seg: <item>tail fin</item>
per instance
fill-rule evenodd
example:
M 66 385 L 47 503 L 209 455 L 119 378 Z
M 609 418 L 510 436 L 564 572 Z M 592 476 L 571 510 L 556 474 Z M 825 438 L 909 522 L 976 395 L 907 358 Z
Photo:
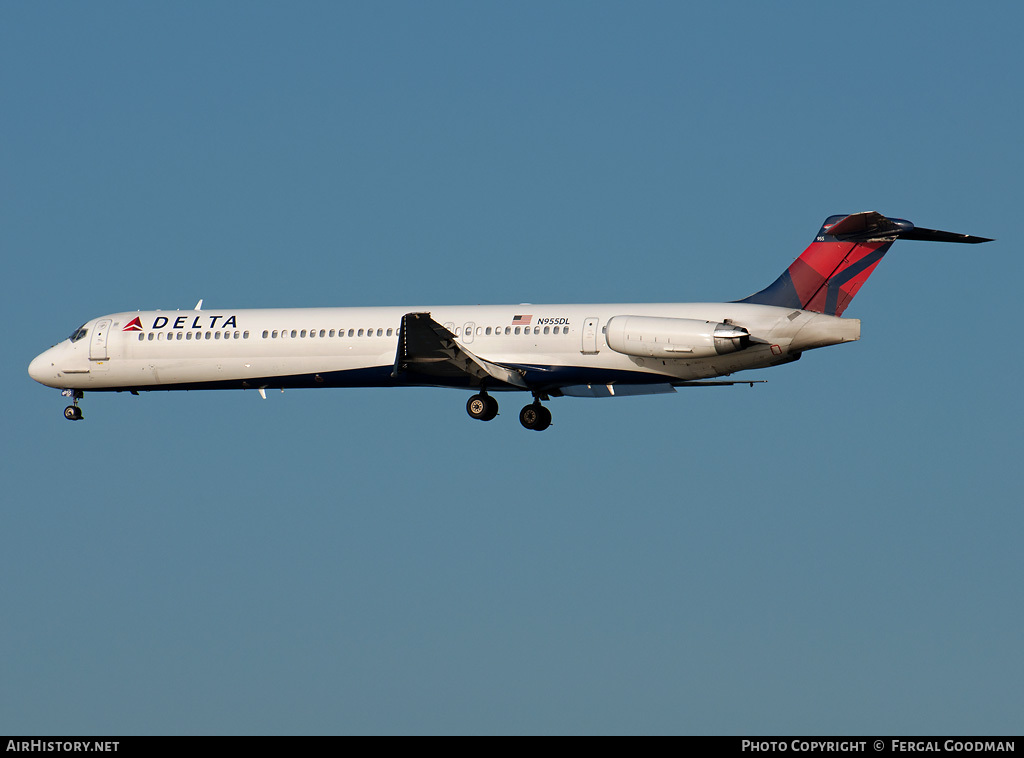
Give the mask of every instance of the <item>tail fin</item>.
M 825 220 L 815 239 L 776 281 L 764 289 L 738 302 L 774 305 L 840 316 L 896 239 L 970 243 L 986 242 L 990 239 L 916 227 L 909 221 L 886 217 L 876 212 L 862 212 L 850 215 L 834 215 Z

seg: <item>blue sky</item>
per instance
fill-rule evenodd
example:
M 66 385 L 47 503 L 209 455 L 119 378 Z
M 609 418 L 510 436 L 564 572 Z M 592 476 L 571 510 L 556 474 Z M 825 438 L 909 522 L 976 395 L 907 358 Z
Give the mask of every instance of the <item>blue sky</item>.
M 7 3 L 0 4 L 0 228 L 4 314 L 12 344 L 2 368 L 9 403 L 3 427 L 0 732 L 38 734 L 362 733 L 1018 733 L 1023 710 L 1020 351 L 1014 346 L 1021 265 L 1019 256 L 1021 12 L 1017 4 L 881 3 L 831 10 L 818 4 L 548 3 Z M 429 389 L 165 394 L 86 396 L 83 423 L 64 422 L 60 395 L 28 379 L 28 361 L 90 317 L 135 308 L 223 308 L 455 303 L 712 301 L 740 298 L 770 283 L 808 243 L 826 215 L 872 209 L 926 226 L 998 238 L 983 247 L 898 242 L 845 315 L 863 320 L 862 341 L 807 354 L 801 362 L 760 373 L 768 384 L 651 397 L 553 400 L 554 427 L 539 435 L 520 428 L 512 395 L 489 425 L 468 419 L 463 392 Z

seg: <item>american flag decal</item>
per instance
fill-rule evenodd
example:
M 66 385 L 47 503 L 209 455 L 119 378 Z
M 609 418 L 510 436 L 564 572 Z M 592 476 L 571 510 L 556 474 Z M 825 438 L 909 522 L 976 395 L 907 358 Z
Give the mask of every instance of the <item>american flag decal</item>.
M 512 325 L 529 325 L 532 319 L 532 315 L 515 315 L 512 321 Z

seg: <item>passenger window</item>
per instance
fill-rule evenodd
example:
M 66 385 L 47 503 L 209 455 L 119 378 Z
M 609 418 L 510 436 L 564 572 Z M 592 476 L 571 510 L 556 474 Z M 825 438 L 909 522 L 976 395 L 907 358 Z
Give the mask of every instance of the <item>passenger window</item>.
M 505 336 L 506 335 L 510 335 L 511 333 L 511 327 L 506 326 L 504 329 Z
M 386 333 L 388 337 L 392 336 L 393 334 L 393 330 L 392 328 L 388 328 Z
M 382 328 L 378 328 L 377 331 L 377 336 L 379 337 L 383 336 L 383 330 Z
M 144 334 L 140 332 L 138 336 L 139 341 L 143 341 L 145 339 L 145 335 Z
M 518 335 L 521 333 L 521 327 L 516 326 L 514 332 L 517 336 Z
M 358 332 L 358 336 L 361 337 L 364 335 L 364 329 L 359 329 Z
M 321 329 L 319 333 L 319 335 L 321 338 L 325 337 L 326 332 L 324 331 L 326 330 Z M 332 337 L 333 335 L 333 329 L 332 331 Z
M 221 335 L 221 332 L 217 331 L 218 332 L 214 332 L 214 339 L 220 339 Z
M 247 339 L 249 338 L 249 334 L 248 330 L 247 330 L 243 332 L 243 339 Z
M 154 336 L 152 332 L 151 331 L 148 335 L 148 340 L 151 341 L 154 339 Z
M 479 336 L 482 334 L 483 328 L 481 327 L 476 327 L 476 335 Z
M 293 338 L 295 338 L 297 334 L 297 331 L 295 330 L 291 330 L 290 335 Z
M 186 332 L 186 337 L 185 335 L 186 340 L 191 340 L 192 338 L 192 333 L 190 332 Z M 141 334 L 140 337 L 141 339 Z
M 335 330 L 333 329 L 332 328 L 329 332 L 329 337 L 331 337 L 331 338 L 335 337 Z
M 355 336 L 355 332 L 354 329 L 349 329 L 348 332 L 348 336 L 351 337 Z M 360 335 L 361 337 L 361 332 Z
M 307 333 L 306 334 L 306 330 L 301 330 L 300 336 L 301 338 L 305 338 Z
M 485 334 L 488 335 L 490 335 L 492 330 L 491 331 L 491 327 L 487 327 L 485 330 Z
M 211 338 L 211 332 L 207 331 L 206 333 L 205 331 L 205 338 L 206 340 L 210 340 Z

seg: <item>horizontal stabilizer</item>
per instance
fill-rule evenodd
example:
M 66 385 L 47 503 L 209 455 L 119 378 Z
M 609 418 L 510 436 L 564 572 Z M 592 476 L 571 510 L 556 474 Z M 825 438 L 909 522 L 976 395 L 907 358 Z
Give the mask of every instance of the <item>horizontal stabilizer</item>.
M 993 241 L 993 239 L 944 231 L 928 229 L 920 227 L 914 227 L 910 232 L 901 232 L 898 238 L 903 239 L 925 241 L 945 242 L 975 244 Z
M 992 239 L 918 227 L 905 219 L 889 218 L 873 211 L 853 214 L 844 217 L 838 216 L 829 217 L 818 236 L 829 236 L 838 241 L 878 241 L 899 239 L 976 244 L 991 241 Z

